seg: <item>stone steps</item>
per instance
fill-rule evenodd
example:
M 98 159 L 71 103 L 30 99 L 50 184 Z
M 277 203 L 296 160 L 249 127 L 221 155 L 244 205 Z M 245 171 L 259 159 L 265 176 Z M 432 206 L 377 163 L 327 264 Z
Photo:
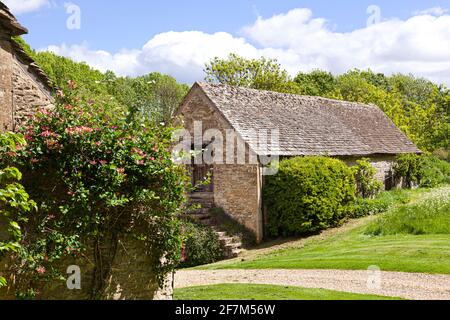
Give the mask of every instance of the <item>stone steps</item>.
M 214 206 L 214 198 L 213 193 L 203 192 L 198 192 L 190 195 L 190 205 L 200 206 L 200 208 L 187 212 L 188 216 L 202 224 L 211 227 L 212 230 L 218 234 L 219 240 L 225 249 L 226 258 L 233 258 L 238 256 L 243 250 L 242 240 L 238 237 L 231 236 L 224 230 L 218 224 L 209 212 Z

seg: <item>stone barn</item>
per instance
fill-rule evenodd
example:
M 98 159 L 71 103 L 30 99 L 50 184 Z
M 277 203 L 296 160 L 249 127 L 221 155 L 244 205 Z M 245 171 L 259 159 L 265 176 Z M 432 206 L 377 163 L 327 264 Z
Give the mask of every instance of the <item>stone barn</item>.
M 323 155 L 335 157 L 343 160 L 352 166 L 358 158 L 368 158 L 377 171 L 377 176 L 389 189 L 392 178 L 392 167 L 397 155 L 405 153 L 420 153 L 419 149 L 411 142 L 377 106 L 313 97 L 279 93 L 222 85 L 195 83 L 176 113 L 185 128 L 184 145 L 195 151 L 190 167 L 193 183 L 201 185 L 192 196 L 193 199 L 209 199 L 214 206 L 222 208 L 228 215 L 254 232 L 258 241 L 263 240 L 264 224 L 262 190 L 265 174 L 269 174 L 265 165 L 274 157 L 311 156 Z M 208 154 L 213 161 L 201 161 L 201 153 Z M 210 183 L 206 186 L 200 184 L 208 174 Z
M 0 131 L 11 131 L 27 117 L 33 114 L 34 111 L 40 108 L 51 106 L 53 100 L 50 91 L 50 80 L 29 55 L 24 52 L 20 45 L 13 40 L 13 37 L 22 35 L 28 32 L 26 28 L 19 24 L 15 18 L 4 4 L 0 1 Z

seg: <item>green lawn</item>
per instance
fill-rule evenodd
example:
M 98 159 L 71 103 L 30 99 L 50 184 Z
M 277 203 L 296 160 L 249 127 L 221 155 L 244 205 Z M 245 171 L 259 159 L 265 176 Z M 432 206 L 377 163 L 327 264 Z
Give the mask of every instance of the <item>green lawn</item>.
M 174 299 L 179 300 L 395 300 L 401 298 L 396 298 L 371 295 L 356 294 L 320 289 L 309 289 L 296 287 L 292 287 L 268 285 L 244 284 L 221 284 L 219 285 L 204 286 L 176 289 L 174 293 Z
M 378 219 L 399 223 L 399 219 L 386 219 L 386 215 L 401 213 L 406 225 L 410 220 L 417 224 L 417 216 L 408 216 L 398 207 L 376 218 L 363 218 L 364 224 L 354 229 L 343 232 L 322 240 L 307 241 L 303 247 L 285 249 L 271 252 L 258 256 L 252 257 L 244 261 L 236 260 L 221 262 L 199 268 L 206 269 L 335 269 L 360 270 L 366 269 L 372 265 L 376 265 L 386 271 L 397 271 L 450 274 L 450 234 L 426 234 L 418 235 L 405 233 L 403 228 L 397 228 L 403 231 L 396 234 L 370 236 L 370 230 L 379 223 Z M 413 202 L 402 206 L 415 206 L 429 199 L 442 198 L 443 193 L 449 202 L 450 186 L 430 191 L 410 191 L 414 195 Z M 437 216 L 440 222 L 445 220 L 441 211 Z M 426 211 L 427 207 L 421 206 L 422 210 Z M 418 210 L 409 210 L 413 214 Z M 429 211 L 425 216 L 429 219 Z M 450 215 L 450 211 L 445 214 Z M 432 225 L 428 221 L 427 225 Z

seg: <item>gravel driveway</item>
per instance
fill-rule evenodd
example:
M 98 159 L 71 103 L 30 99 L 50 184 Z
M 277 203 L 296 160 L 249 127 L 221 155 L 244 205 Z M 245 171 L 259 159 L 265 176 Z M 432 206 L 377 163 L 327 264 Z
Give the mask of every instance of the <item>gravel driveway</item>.
M 291 286 L 297 286 L 307 288 L 318 288 L 364 294 L 372 294 L 418 300 L 450 300 L 450 275 L 435 275 L 415 273 L 370 271 L 326 270 L 263 270 L 180 270 L 175 275 L 175 288 L 230 283 L 241 283 L 264 284 Z

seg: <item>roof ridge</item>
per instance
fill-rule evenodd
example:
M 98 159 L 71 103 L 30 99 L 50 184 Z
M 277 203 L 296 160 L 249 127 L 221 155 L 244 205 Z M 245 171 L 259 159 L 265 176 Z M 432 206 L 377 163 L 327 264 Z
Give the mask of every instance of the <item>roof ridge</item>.
M 201 87 L 210 86 L 216 87 L 229 88 L 239 90 L 246 90 L 254 92 L 265 93 L 282 96 L 283 95 L 290 96 L 298 98 L 298 97 L 303 98 L 315 100 L 321 100 L 326 101 L 343 104 L 349 104 L 359 106 L 365 106 L 373 108 L 375 107 L 379 109 L 377 105 L 373 103 L 366 103 L 351 101 L 337 99 L 320 96 L 304 95 L 300 94 L 279 92 L 265 89 L 257 89 L 249 87 L 229 85 L 230 84 L 210 83 L 202 81 L 197 81 L 194 83 Z

